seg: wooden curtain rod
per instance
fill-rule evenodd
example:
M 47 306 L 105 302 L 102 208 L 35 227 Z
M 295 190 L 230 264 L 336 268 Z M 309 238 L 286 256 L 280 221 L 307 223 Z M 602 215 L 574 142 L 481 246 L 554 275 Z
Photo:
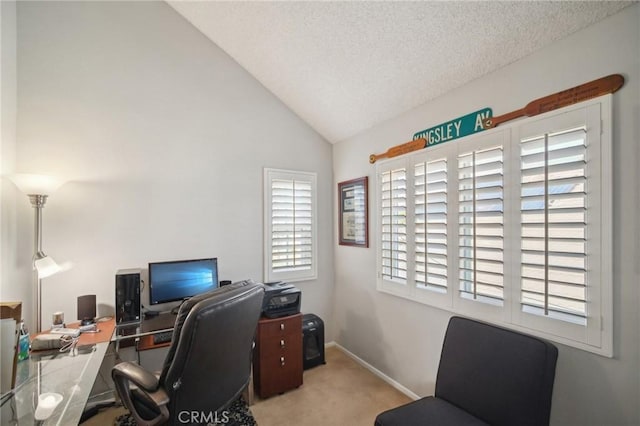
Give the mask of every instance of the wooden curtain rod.
M 577 103 L 607 94 L 615 92 L 623 86 L 624 82 L 623 76 L 619 74 L 614 74 L 599 79 L 588 82 L 572 88 L 543 97 L 530 102 L 523 108 L 500 116 L 487 118 L 483 122 L 483 127 L 487 129 L 495 127 L 502 123 L 517 118 L 525 116 L 530 117 Z
M 379 154 L 371 154 L 369 158 L 369 163 L 374 164 L 378 159 L 385 158 L 391 158 L 421 149 L 425 148 L 427 145 L 427 138 L 420 138 L 389 148 L 385 153 Z
M 524 116 L 530 117 L 577 103 L 617 91 L 624 85 L 624 77 L 619 74 L 614 74 L 582 84 L 578 86 L 543 97 L 530 102 L 523 108 L 500 116 L 487 118 L 482 121 L 484 129 L 489 129 L 507 121 Z M 385 152 L 381 154 L 371 154 L 368 161 L 373 165 L 378 159 L 385 158 L 390 158 L 394 157 L 422 149 L 427 147 L 427 138 L 420 138 L 390 148 Z

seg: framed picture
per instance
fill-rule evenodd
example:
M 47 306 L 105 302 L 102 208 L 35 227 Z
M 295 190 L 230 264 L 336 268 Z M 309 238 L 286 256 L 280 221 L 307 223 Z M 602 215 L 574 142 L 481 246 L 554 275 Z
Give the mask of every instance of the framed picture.
M 339 211 L 339 245 L 345 245 L 363 247 L 368 247 L 368 177 L 359 178 L 338 183 Z

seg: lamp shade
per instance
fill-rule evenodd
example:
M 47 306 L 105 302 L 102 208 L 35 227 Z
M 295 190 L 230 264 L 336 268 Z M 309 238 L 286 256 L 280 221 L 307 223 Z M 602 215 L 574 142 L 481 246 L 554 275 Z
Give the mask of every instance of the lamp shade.
M 20 190 L 22 192 L 27 195 L 49 195 L 56 191 L 59 187 L 63 185 L 66 181 L 60 178 L 48 175 L 30 174 L 14 174 L 9 176 L 9 177 Z
M 34 267 L 37 271 L 39 279 L 45 278 L 55 274 L 62 271 L 64 269 L 56 263 L 54 259 L 47 255 L 42 252 L 38 252 L 35 257 L 34 262 Z

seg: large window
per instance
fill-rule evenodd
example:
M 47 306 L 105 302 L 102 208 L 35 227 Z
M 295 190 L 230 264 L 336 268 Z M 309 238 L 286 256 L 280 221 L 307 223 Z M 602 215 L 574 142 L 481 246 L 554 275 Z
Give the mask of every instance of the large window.
M 521 120 L 458 141 L 432 147 L 401 158 L 382 162 L 377 165 L 378 189 L 378 289 L 461 314 L 505 325 L 607 356 L 612 356 L 611 267 L 611 111 L 610 95 L 535 117 Z
M 264 169 L 265 251 L 265 281 L 274 281 L 278 280 L 295 281 L 317 278 L 316 221 L 316 174 L 273 169 Z

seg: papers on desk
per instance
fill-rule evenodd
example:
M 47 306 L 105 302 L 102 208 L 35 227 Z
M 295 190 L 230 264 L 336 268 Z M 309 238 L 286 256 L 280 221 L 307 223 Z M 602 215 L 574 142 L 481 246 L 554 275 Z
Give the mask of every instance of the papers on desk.
M 58 349 L 62 347 L 61 335 L 51 334 L 41 334 L 36 336 L 31 343 L 31 350 L 34 351 L 56 349 Z
M 68 335 L 72 337 L 77 337 L 79 336 L 81 331 L 80 329 L 64 328 L 55 328 L 50 331 L 51 334 L 66 335 Z
M 39 334 L 31 341 L 31 350 L 34 351 L 55 349 L 59 349 L 63 348 L 69 344 L 77 342 L 78 338 L 80 335 L 80 330 L 68 328 L 58 328 L 52 330 L 48 333 Z

